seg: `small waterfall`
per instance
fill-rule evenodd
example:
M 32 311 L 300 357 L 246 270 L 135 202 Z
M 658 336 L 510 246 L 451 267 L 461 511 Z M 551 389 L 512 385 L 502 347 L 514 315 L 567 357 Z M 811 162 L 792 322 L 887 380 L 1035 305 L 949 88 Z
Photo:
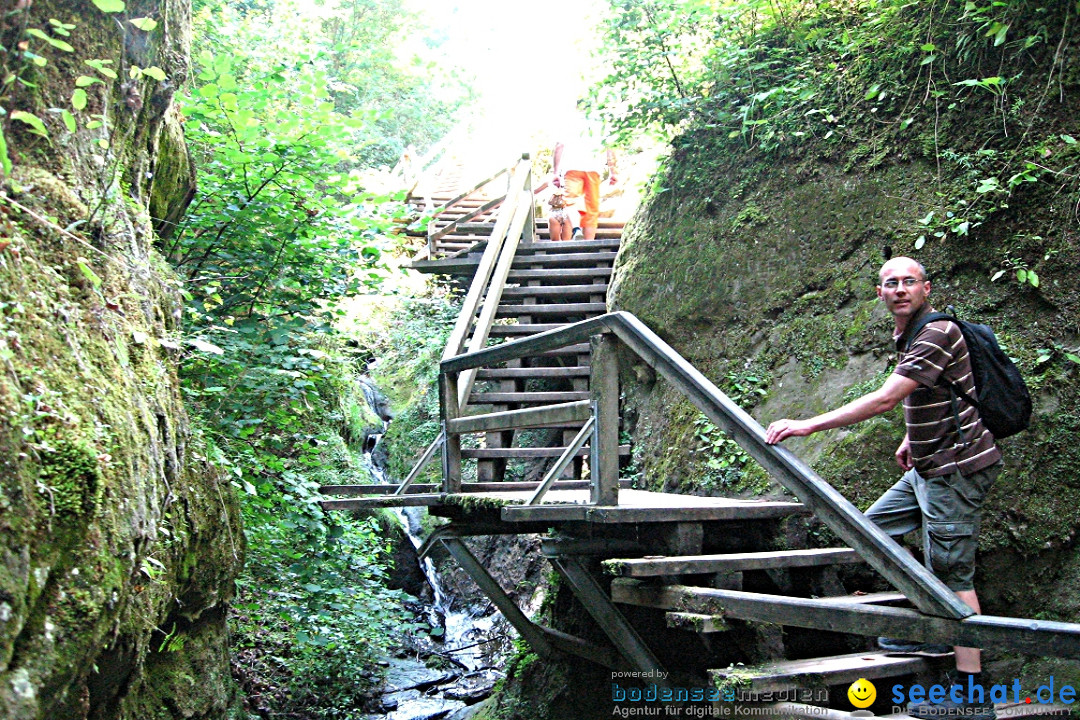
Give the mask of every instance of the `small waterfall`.
M 464 674 L 446 674 L 433 688 L 416 697 L 419 691 L 392 692 L 384 698 L 384 703 L 395 710 L 384 717 L 388 720 L 420 718 L 428 707 L 455 707 L 484 697 L 501 674 L 486 666 L 487 658 L 484 650 L 495 628 L 498 615 L 481 616 L 467 608 L 455 609 L 455 597 L 447 592 L 431 558 L 421 560 L 421 568 L 435 598 L 428 608 L 429 621 L 433 627 L 443 627 L 442 645 L 434 653 L 451 660 L 464 670 Z M 376 484 L 397 484 L 389 478 L 379 461 L 379 445 L 385 433 L 385 427 L 365 435 L 362 463 Z M 407 507 L 394 510 L 414 548 L 418 550 L 423 543 L 421 535 L 424 509 L 417 507 Z M 361 378 L 361 387 L 370 406 L 380 417 L 386 419 L 385 403 L 376 386 L 365 378 Z M 388 683 L 392 689 L 399 686 L 392 676 L 395 663 L 391 662 L 392 671 Z

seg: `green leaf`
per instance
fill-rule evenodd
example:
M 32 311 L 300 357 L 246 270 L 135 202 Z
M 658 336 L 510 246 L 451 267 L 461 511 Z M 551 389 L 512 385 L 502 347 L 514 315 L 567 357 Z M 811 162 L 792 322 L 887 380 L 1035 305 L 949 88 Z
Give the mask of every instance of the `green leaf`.
M 124 0 L 92 0 L 95 6 L 104 13 L 114 13 L 123 12 L 126 6 Z
M 1024 269 L 1018 269 L 1016 273 L 1017 280 L 1021 283 L 1025 283 L 1027 280 L 1027 271 Z
M 71 106 L 77 111 L 83 110 L 87 105 L 87 94 L 85 90 L 81 88 L 76 88 L 73 92 L 71 99 Z
M 870 100 L 876 98 L 880 93 L 881 84 L 874 84 L 866 93 L 864 97 L 865 100 Z
M 75 81 L 76 87 L 87 87 L 96 83 L 104 83 L 101 80 L 93 77 L 84 75 L 80 75 Z
M 75 118 L 69 110 L 65 109 L 61 109 L 61 116 L 67 130 L 73 133 L 77 131 L 77 124 Z
M 925 235 L 920 235 L 915 242 L 914 246 L 916 250 L 921 249 L 925 245 L 926 239 Z
M 1067 144 L 1076 144 L 1077 140 L 1071 136 L 1067 135 L 1060 135 L 1061 139 Z
M 84 64 L 96 70 L 105 76 L 111 79 L 117 79 L 118 77 L 116 72 L 106 66 L 112 63 L 112 60 L 90 59 L 84 60 Z
M 82 257 L 78 257 L 76 263 L 83 275 L 91 284 L 95 291 L 99 291 L 103 283 L 102 279 L 98 276 L 90 266 L 87 260 Z
M 31 28 L 26 31 L 28 35 L 45 41 L 54 47 L 66 52 L 73 52 L 74 50 L 73 46 L 66 42 L 52 37 L 40 29 L 35 28 Z
M 1028 270 L 1027 275 L 1027 282 L 1034 287 L 1039 287 L 1039 277 L 1034 270 Z
M 991 282 L 994 282 L 1001 278 L 1005 273 L 1007 271 L 1003 270 L 1000 270 L 994 274 L 991 279 Z
M 18 120 L 28 125 L 32 128 L 32 132 L 43 137 L 48 138 L 48 132 L 43 122 L 35 115 L 31 113 L 23 111 L 16 111 L 11 113 L 10 117 L 14 120 Z
M 159 82 L 164 81 L 167 77 L 165 72 L 160 68 L 156 66 L 152 66 L 143 70 L 143 73 L 148 76 Z
M 2 126 L 0 126 L 0 167 L 2 167 L 4 174 L 7 175 L 11 173 L 12 169 L 12 164 L 8 155 L 6 139 L 3 132 Z
M 1065 357 L 1071 361 L 1075 363 L 1080 364 L 1080 357 L 1072 353 L 1065 353 Z
M 129 22 L 137 28 L 146 32 L 152 32 L 158 25 L 157 21 L 147 17 L 130 19 Z

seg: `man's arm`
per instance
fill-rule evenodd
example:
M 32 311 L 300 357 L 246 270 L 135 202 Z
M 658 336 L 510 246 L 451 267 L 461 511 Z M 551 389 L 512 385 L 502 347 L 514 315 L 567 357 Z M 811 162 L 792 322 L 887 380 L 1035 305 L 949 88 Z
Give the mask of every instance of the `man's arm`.
M 918 387 L 919 383 L 915 380 L 893 373 L 879 389 L 865 395 L 839 408 L 803 421 L 784 419 L 773 422 L 768 426 L 766 439 L 769 444 L 775 444 L 791 436 L 804 436 L 824 430 L 851 425 L 887 412 L 892 409 Z
M 557 141 L 554 147 L 553 154 L 553 173 L 555 177 L 554 185 L 557 187 L 561 187 L 562 167 L 562 158 L 564 147 L 564 143 Z

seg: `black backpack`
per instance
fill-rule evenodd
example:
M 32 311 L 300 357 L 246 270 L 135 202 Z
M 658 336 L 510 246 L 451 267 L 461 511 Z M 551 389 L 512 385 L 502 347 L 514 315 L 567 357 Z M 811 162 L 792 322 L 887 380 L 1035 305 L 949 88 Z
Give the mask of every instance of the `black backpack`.
M 954 315 L 943 313 L 929 313 L 918 321 L 909 334 L 909 344 L 928 323 L 940 320 L 949 320 L 957 324 L 963 334 L 971 362 L 976 398 L 964 393 L 956 383 L 948 383 L 954 393 L 953 408 L 959 432 L 959 419 L 954 396 L 959 396 L 978 409 L 984 426 L 998 439 L 1009 437 L 1028 428 L 1032 411 L 1032 403 L 1029 391 L 1018 369 L 1010 358 L 1002 351 L 992 330 L 988 326 L 959 320 Z

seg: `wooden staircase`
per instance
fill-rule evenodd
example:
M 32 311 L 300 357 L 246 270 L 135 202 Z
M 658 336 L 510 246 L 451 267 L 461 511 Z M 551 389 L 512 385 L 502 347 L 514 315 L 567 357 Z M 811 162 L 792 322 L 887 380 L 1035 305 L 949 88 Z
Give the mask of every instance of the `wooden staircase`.
M 423 232 L 428 241 L 412 267 L 465 280 L 470 288 L 440 367 L 443 432 L 399 486 L 326 486 L 326 510 L 421 505 L 451 521 L 428 539 L 449 551 L 540 656 L 575 655 L 615 670 L 631 669 L 669 688 L 695 688 L 721 694 L 707 706 L 731 717 L 732 703 L 760 706 L 775 718 L 857 718 L 847 696 L 848 685 L 862 677 L 878 684 L 877 717 L 908 717 L 890 706 L 892 684 L 931 683 L 950 660 L 891 656 L 873 649 L 877 635 L 1080 659 L 1080 625 L 978 615 L 789 451 L 765 443 L 763 429 L 677 353 L 630 314 L 604 312 L 622 229 L 621 222 L 602 221 L 596 240 L 550 243 L 545 221 L 536 219 L 527 159 L 464 193 L 429 198 L 443 208 Z M 619 461 L 630 453 L 619 441 L 619 354 L 632 354 L 683 393 L 796 497 L 798 501 L 690 497 L 631 489 L 619 476 Z M 539 625 L 526 617 L 471 553 L 463 539 L 473 535 L 543 533 L 542 552 L 602 632 L 604 641 L 582 639 Z M 847 547 L 813 548 L 793 536 L 791 523 L 813 512 Z M 442 484 L 416 484 L 421 468 L 437 457 L 442 460 Z M 1037 717 L 1052 706 L 1009 707 L 1010 717 Z M 482 192 L 497 180 L 498 191 Z

